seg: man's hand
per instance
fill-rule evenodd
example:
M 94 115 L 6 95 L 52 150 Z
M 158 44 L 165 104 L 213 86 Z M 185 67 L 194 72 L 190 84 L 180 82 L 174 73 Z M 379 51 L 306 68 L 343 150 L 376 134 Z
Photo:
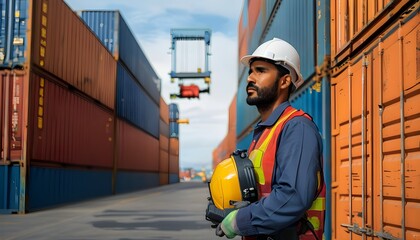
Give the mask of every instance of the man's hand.
M 234 210 L 226 216 L 222 222 L 217 226 L 216 231 L 216 235 L 221 237 L 225 235 L 226 235 L 226 237 L 230 239 L 235 237 L 235 236 L 239 234 L 239 231 L 237 227 L 236 220 L 236 215 L 238 210 Z

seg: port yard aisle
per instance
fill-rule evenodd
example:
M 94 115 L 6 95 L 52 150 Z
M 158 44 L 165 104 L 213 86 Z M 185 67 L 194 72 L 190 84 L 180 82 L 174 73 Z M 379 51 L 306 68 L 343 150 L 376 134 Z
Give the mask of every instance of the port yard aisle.
M 32 213 L 24 215 L 0 215 L 0 239 L 5 240 L 20 240 L 27 239 L 36 240 L 53 239 L 58 240 L 73 239 L 108 240 L 125 239 L 150 240 L 154 239 L 159 240 L 165 239 L 178 240 L 196 240 L 200 239 L 211 240 L 220 240 L 221 238 L 216 236 L 214 229 L 210 228 L 210 223 L 204 219 L 204 215 L 208 193 L 207 184 L 200 182 L 186 182 L 167 185 L 145 190 L 111 196 L 95 200 Z
M 367 7 L 359 1 L 349 1 L 347 5 L 338 0 L 331 2 L 331 59 L 332 75 L 331 79 L 332 177 L 332 240 L 353 239 L 405 239 L 409 240 L 420 239 L 420 145 L 420 67 L 419 63 L 420 29 L 420 13 L 418 1 L 383 1 L 369 1 Z

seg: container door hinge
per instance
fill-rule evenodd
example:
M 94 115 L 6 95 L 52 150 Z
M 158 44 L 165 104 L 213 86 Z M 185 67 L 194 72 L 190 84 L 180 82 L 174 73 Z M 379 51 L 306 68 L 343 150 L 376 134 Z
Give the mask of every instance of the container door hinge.
M 368 228 L 360 228 L 358 224 L 348 225 L 350 224 L 341 224 L 341 226 L 346 228 L 350 231 L 358 235 L 360 235 L 364 234 L 368 236 L 375 236 L 385 240 L 402 240 L 399 238 L 395 237 L 390 234 L 386 232 L 377 232 L 373 231 L 373 229 L 366 227 Z

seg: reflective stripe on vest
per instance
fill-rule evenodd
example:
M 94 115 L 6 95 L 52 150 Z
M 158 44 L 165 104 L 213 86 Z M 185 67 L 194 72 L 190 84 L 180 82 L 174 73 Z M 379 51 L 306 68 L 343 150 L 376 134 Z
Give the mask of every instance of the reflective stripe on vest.
M 269 195 L 271 191 L 272 181 L 272 175 L 273 175 L 276 156 L 277 144 L 278 137 L 281 133 L 285 124 L 291 119 L 298 116 L 304 116 L 311 120 L 311 117 L 301 110 L 297 110 L 290 106 L 284 110 L 284 111 L 275 124 L 271 127 L 264 130 L 257 142 L 252 142 L 248 152 L 250 152 L 249 157 L 254 164 L 254 168 L 259 188 L 260 197 Z M 318 239 L 322 239 L 324 226 L 325 210 L 325 185 L 322 174 L 318 173 L 318 196 L 313 202 L 311 208 L 306 212 L 309 220 L 314 227 Z M 309 231 L 299 237 L 301 239 L 315 239 L 312 233 Z

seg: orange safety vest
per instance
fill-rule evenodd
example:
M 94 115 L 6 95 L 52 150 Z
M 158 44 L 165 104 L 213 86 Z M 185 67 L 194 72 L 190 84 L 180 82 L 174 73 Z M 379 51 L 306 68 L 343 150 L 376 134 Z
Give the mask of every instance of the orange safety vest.
M 277 147 L 277 141 L 286 123 L 291 119 L 298 116 L 304 116 L 311 120 L 313 119 L 307 114 L 301 110 L 297 110 L 289 105 L 285 110 L 275 124 L 275 125 L 264 130 L 258 142 L 253 141 L 249 149 L 249 157 L 253 162 L 259 189 L 260 197 L 269 195 L 271 191 L 272 181 L 272 177 L 274 170 L 275 159 Z M 318 197 L 314 200 L 310 209 L 306 211 L 307 218 L 314 228 L 314 231 L 319 240 L 323 239 L 324 222 L 325 214 L 325 198 L 326 190 L 322 172 L 318 172 Z M 312 232 L 309 230 L 299 236 L 299 240 L 311 240 L 315 239 Z M 256 239 L 251 237 L 245 237 L 242 239 Z

